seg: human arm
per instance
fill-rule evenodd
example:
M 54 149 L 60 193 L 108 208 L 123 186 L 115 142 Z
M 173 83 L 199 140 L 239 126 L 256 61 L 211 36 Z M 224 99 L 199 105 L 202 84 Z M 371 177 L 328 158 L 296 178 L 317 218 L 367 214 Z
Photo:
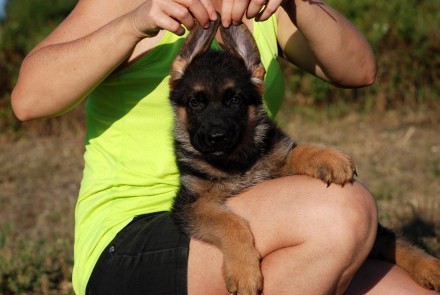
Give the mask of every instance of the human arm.
M 316 0 L 287 0 L 277 12 L 278 16 L 278 41 L 285 58 L 301 68 L 339 87 L 360 87 L 370 85 L 375 81 L 376 73 L 376 65 L 373 52 L 363 35 L 345 17 L 322 1 Z
M 125 62 L 133 60 L 153 48 L 161 36 L 156 35 L 163 29 L 178 34 L 183 34 L 182 24 L 190 28 L 194 25 L 194 17 L 203 24 L 208 24 L 209 18 L 215 17 L 215 11 L 210 1 L 170 0 L 151 0 L 147 1 L 139 0 L 80 0 L 70 15 L 47 37 L 34 48 L 23 61 L 17 83 L 12 93 L 11 100 L 14 111 L 19 119 L 26 120 L 57 115 L 64 112 L 78 103 L 106 77 L 119 66 Z
M 277 14 L 278 24 L 277 40 L 282 51 L 281 55 L 292 63 L 314 75 L 337 86 L 344 87 L 360 87 L 372 84 L 375 80 L 376 74 L 376 65 L 372 49 L 364 37 L 349 20 L 327 4 L 320 0 L 223 0 L 222 11 L 222 23 L 227 26 L 231 23 L 235 24 L 240 22 L 244 14 L 249 18 L 255 18 L 261 21 L 265 21 L 273 14 Z

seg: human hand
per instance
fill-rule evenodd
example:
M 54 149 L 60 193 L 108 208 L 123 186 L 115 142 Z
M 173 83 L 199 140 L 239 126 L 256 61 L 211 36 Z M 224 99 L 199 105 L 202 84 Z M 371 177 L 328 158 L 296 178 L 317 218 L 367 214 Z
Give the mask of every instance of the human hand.
M 151 37 L 157 35 L 160 30 L 167 30 L 178 35 L 182 35 L 185 31 L 182 25 L 189 29 L 193 27 L 196 21 L 200 23 L 203 27 L 209 26 L 209 21 L 217 19 L 217 14 L 211 0 L 147 0 L 134 10 L 131 13 L 133 27 L 138 34 L 140 38 Z
M 242 22 L 241 21 L 245 13 L 248 19 L 254 18 L 260 21 L 264 21 L 268 19 L 273 13 L 275 13 L 279 6 L 282 5 L 285 0 L 223 0 L 222 7 L 222 24 L 224 27 L 228 27 L 232 24 L 237 25 Z

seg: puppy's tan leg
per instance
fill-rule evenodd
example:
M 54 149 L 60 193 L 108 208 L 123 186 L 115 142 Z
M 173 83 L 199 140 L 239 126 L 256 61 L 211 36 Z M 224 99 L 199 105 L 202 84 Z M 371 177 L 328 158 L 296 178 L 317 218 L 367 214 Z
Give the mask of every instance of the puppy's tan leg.
M 260 268 L 260 256 L 254 245 L 253 236 L 247 221 L 231 211 L 225 206 L 206 198 L 199 198 L 193 205 L 190 213 L 192 233 L 195 237 L 213 244 L 220 248 L 224 254 L 223 267 L 223 272 L 227 290 L 231 293 L 237 293 L 241 295 L 257 295 L 262 289 L 263 278 Z
M 306 175 L 323 180 L 326 184 L 334 183 L 343 185 L 348 182 L 352 182 L 356 173 L 355 165 L 351 157 L 341 151 L 335 149 L 325 148 L 309 145 L 297 145 L 291 152 L 285 164 L 281 169 L 281 175 Z
M 405 270 L 420 285 L 428 289 L 440 291 L 440 260 L 429 255 L 419 248 L 414 246 L 404 239 L 397 237 L 395 233 L 379 224 L 377 236 L 373 249 L 370 255 L 372 257 L 382 259 L 396 264 Z

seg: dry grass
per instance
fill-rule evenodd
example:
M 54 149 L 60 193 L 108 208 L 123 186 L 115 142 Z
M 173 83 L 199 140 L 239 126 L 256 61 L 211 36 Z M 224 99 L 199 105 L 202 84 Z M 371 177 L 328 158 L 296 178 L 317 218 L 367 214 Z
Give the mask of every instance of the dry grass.
M 74 208 L 82 172 L 83 134 L 77 131 L 73 132 L 58 132 L 63 135 L 38 137 L 26 135 L 16 141 L 4 136 L 0 138 L 0 294 L 71 294 L 70 276 L 72 272 Z M 289 112 L 280 114 L 280 120 L 286 122 L 285 127 L 298 141 L 338 147 L 353 155 L 358 168 L 359 180 L 366 184 L 378 200 L 381 220 L 385 224 L 401 231 L 439 257 L 440 254 L 440 116 L 432 110 L 428 112 L 412 112 L 406 115 L 390 112 L 374 116 L 349 115 L 341 119 L 329 119 L 325 117 L 309 117 Z
M 67 294 L 71 291 L 70 281 L 73 258 L 73 243 L 74 209 L 81 176 L 83 163 L 82 158 L 82 134 L 67 134 L 63 136 L 51 137 L 25 137 L 13 142 L 5 138 L 0 138 L 0 294 Z

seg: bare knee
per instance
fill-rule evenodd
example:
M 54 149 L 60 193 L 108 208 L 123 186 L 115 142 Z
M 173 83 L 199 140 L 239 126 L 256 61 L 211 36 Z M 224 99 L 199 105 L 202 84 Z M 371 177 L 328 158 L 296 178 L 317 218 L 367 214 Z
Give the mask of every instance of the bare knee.
M 369 246 L 374 240 L 377 222 L 377 211 L 375 202 L 368 190 L 358 182 L 347 184 L 343 187 L 333 184 L 328 187 L 321 181 L 305 176 L 292 176 L 266 182 L 242 194 L 236 198 L 229 199 L 228 204 L 235 212 L 249 221 L 258 248 L 262 256 L 280 248 L 297 245 L 305 241 L 325 245 L 334 245 L 336 250 L 338 245 L 352 248 Z
M 337 186 L 329 190 L 328 195 L 328 200 L 317 206 L 316 211 L 311 213 L 314 215 L 311 219 L 315 227 L 310 233 L 310 241 L 318 245 L 322 245 L 327 253 L 342 262 L 352 263 L 356 261 L 362 262 L 367 256 L 374 242 L 377 226 L 377 210 L 375 201 L 368 190 L 361 184 L 357 182 L 352 185 L 347 185 L 342 188 Z
M 324 189 L 312 190 L 320 193 L 307 196 L 311 198 L 316 197 L 317 201 L 312 201 L 310 206 L 304 207 L 301 213 L 305 222 L 301 223 L 302 228 L 291 228 L 291 230 L 301 232 L 301 242 L 272 252 L 263 258 L 262 267 L 265 280 L 265 293 L 284 294 L 289 294 L 289 290 L 284 283 L 289 276 L 299 278 L 295 285 L 295 290 L 303 290 L 303 294 L 342 294 L 357 270 L 366 258 L 374 242 L 377 225 L 376 204 L 370 193 L 359 183 L 343 187 L 335 186 Z M 312 286 L 308 285 L 301 285 L 302 282 L 311 280 L 318 282 Z

